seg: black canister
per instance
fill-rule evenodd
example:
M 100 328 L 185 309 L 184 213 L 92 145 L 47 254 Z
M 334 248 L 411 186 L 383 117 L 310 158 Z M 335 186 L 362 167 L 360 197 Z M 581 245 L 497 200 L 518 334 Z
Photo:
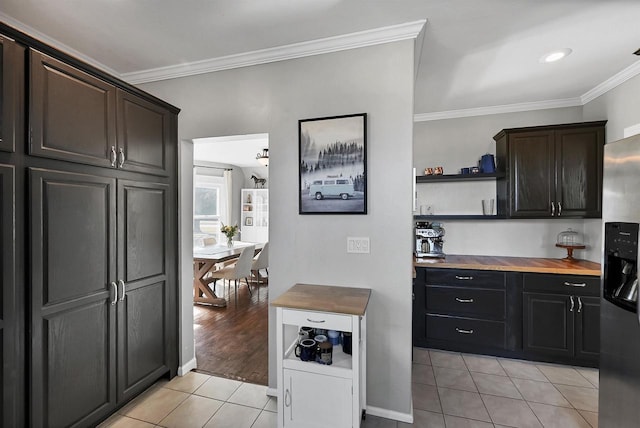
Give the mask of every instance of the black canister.
M 342 345 L 343 349 L 343 352 L 347 354 L 352 354 L 352 333 L 350 332 L 344 332 L 342 333 L 343 337 Z

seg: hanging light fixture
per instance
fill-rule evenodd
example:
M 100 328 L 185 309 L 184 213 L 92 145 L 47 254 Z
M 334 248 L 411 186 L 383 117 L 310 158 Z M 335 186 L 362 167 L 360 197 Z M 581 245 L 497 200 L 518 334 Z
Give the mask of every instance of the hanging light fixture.
M 265 166 L 268 166 L 269 160 L 268 149 L 264 148 L 262 152 L 257 154 L 256 159 L 259 163 Z

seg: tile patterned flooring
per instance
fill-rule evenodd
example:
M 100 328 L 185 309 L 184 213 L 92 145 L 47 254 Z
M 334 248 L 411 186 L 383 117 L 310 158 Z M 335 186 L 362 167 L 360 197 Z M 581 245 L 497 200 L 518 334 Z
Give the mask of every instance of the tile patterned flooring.
M 407 427 L 430 428 L 598 428 L 598 370 L 593 369 L 523 361 L 415 348 L 412 376 L 414 423 L 408 424 L 368 415 L 362 428 L 403 428 Z M 275 428 L 277 424 L 276 401 L 265 394 L 267 387 L 191 372 L 185 376 L 158 382 L 98 427 L 103 428 L 194 427 L 203 428 Z

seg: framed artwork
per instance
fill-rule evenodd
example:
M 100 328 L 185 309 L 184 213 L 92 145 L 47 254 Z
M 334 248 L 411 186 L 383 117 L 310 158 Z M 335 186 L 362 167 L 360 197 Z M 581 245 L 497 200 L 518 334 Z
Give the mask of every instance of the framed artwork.
M 245 226 L 253 226 L 253 217 L 246 217 L 245 220 Z
M 299 120 L 299 214 L 367 214 L 366 131 L 366 113 Z

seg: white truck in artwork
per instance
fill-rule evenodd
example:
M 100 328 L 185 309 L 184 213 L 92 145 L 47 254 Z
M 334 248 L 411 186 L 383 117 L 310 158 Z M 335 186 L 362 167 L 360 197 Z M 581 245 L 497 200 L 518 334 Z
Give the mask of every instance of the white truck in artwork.
M 309 196 L 318 200 L 320 200 L 326 197 L 338 197 L 345 200 L 355 195 L 354 185 L 348 178 L 332 178 L 328 177 L 322 180 L 314 180 L 309 188 Z

